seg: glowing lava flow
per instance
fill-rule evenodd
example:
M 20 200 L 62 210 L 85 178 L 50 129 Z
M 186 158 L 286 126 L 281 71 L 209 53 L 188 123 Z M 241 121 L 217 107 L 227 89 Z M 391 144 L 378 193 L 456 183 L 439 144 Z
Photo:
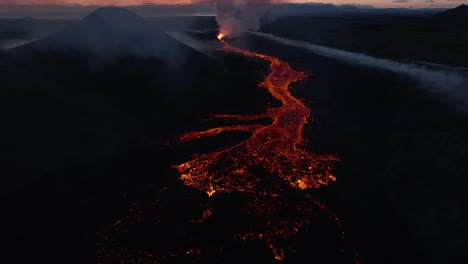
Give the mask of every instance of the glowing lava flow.
M 240 191 L 257 192 L 258 178 L 249 171 L 249 166 L 261 166 L 270 174 L 279 176 L 293 187 L 304 189 L 325 185 L 336 178 L 330 173 L 333 169 L 333 162 L 338 159 L 329 155 L 314 155 L 298 147 L 305 142 L 301 133 L 311 113 L 309 109 L 288 91 L 290 83 L 303 80 L 306 76 L 303 72 L 293 70 L 288 63 L 282 61 L 278 58 L 252 52 L 233 47 L 224 42 L 223 50 L 261 58 L 270 62 L 271 72 L 266 78 L 261 85 L 269 90 L 274 97 L 281 101 L 283 105 L 277 108 L 268 108 L 265 114 L 254 116 L 218 116 L 218 118 L 235 118 L 240 121 L 251 120 L 258 118 L 273 118 L 273 124 L 265 126 L 255 125 L 217 127 L 203 131 L 191 132 L 179 138 L 185 142 L 199 138 L 213 136 L 222 132 L 235 130 L 252 132 L 252 136 L 245 141 L 235 146 L 213 153 L 199 155 L 191 161 L 175 166 L 181 174 L 180 178 L 187 185 L 195 187 L 205 192 L 211 197 L 214 193 Z M 217 37 L 222 40 L 223 35 Z
M 276 98 L 282 102 L 281 107 L 267 109 L 265 113 L 258 115 L 230 115 L 214 114 L 211 119 L 230 119 L 246 125 L 234 125 L 218 127 L 188 133 L 179 137 L 182 143 L 214 136 L 227 131 L 245 131 L 252 134 L 249 138 L 238 144 L 212 153 L 198 154 L 190 161 L 174 166 L 181 174 L 180 178 L 185 185 L 193 187 L 211 196 L 223 193 L 236 193 L 241 195 L 229 195 L 199 200 L 201 193 L 191 188 L 181 190 L 177 187 L 164 187 L 159 190 L 155 199 L 145 202 L 135 202 L 128 214 L 116 221 L 109 227 L 97 232 L 97 263 L 155 263 L 202 263 L 222 260 L 226 256 L 232 256 L 229 249 L 240 250 L 240 256 L 248 258 L 253 251 L 247 247 L 247 251 L 241 251 L 245 241 L 261 240 L 270 251 L 268 256 L 279 261 L 292 254 L 305 255 L 312 260 L 317 253 L 307 239 L 316 239 L 321 243 L 321 234 L 316 232 L 318 226 L 320 230 L 328 230 L 324 234 L 340 240 L 336 254 L 344 254 L 344 232 L 339 218 L 303 190 L 324 185 L 336 179 L 331 173 L 338 158 L 328 155 L 313 154 L 299 147 L 305 144 L 302 134 L 303 128 L 311 114 L 310 110 L 288 91 L 290 83 L 306 79 L 305 73 L 293 70 L 287 63 L 277 58 L 232 47 L 223 41 L 221 34 L 219 38 L 224 44 L 222 50 L 262 58 L 270 63 L 271 72 L 261 84 Z M 233 214 L 222 215 L 223 211 L 215 202 L 230 203 L 229 209 Z M 324 218 L 337 228 L 330 231 L 320 223 Z M 269 125 L 261 125 L 264 118 L 273 120 Z M 226 228 L 231 220 L 236 222 L 234 229 Z M 211 235 L 219 231 L 222 235 L 212 240 Z M 353 250 L 355 264 L 359 263 L 356 259 L 358 254 Z M 260 250 L 259 256 L 264 260 L 264 252 Z M 224 238 L 232 237 L 236 243 Z M 215 230 L 221 226 L 224 230 Z
M 291 83 L 306 79 L 304 72 L 293 70 L 288 63 L 282 61 L 278 58 L 256 53 L 231 46 L 224 42 L 222 33 L 218 38 L 224 45 L 223 50 L 229 52 L 240 53 L 246 56 L 262 58 L 270 63 L 271 72 L 260 85 L 266 88 L 274 97 L 282 102 L 282 107 L 270 108 L 263 114 L 251 116 L 229 115 L 214 115 L 214 119 L 233 118 L 239 121 L 250 121 L 261 118 L 269 118 L 274 121 L 269 125 L 238 125 L 212 128 L 204 131 L 191 132 L 180 137 L 183 142 L 187 142 L 204 137 L 211 137 L 223 132 L 236 130 L 251 132 L 251 137 L 236 145 L 213 153 L 203 154 L 198 154 L 191 160 L 182 164 L 174 166 L 181 174 L 180 178 L 186 185 L 194 187 L 205 192 L 210 196 L 221 193 L 240 192 L 249 193 L 252 198 L 249 206 L 251 214 L 265 220 L 264 227 L 260 230 L 251 229 L 247 233 L 239 234 L 235 237 L 242 239 L 263 239 L 274 254 L 275 259 L 282 260 L 285 256 L 283 247 L 278 245 L 295 237 L 302 227 L 311 223 L 311 214 L 326 210 L 326 208 L 306 194 L 302 204 L 290 204 L 282 194 L 295 188 L 302 189 L 317 188 L 337 179 L 331 173 L 337 160 L 334 156 L 312 154 L 298 146 L 305 144 L 302 134 L 303 128 L 311 114 L 310 109 L 292 95 L 288 89 Z M 259 167 L 265 169 L 267 175 L 260 176 L 251 169 Z M 280 212 L 288 209 L 293 217 L 283 217 Z M 268 180 L 264 177 L 273 177 Z

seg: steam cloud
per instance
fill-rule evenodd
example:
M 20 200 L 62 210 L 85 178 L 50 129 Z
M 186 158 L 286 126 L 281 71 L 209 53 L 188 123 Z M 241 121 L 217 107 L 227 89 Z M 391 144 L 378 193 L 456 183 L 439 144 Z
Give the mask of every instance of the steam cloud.
M 261 5 L 261 4 L 282 2 L 278 0 L 210 0 L 216 6 L 216 19 L 220 29 L 220 31 L 223 35 L 231 37 L 236 37 L 247 31 L 255 31 L 259 29 L 260 25 L 260 15 L 262 11 L 267 8 L 267 5 Z
M 432 93 L 437 94 L 462 111 L 468 112 L 468 69 L 464 68 L 432 64 L 421 65 L 410 63 L 404 63 L 385 59 L 377 58 L 363 54 L 346 51 L 312 44 L 300 41 L 288 39 L 264 33 L 254 33 L 255 35 L 283 44 L 297 47 L 305 49 L 322 56 L 342 61 L 348 63 L 361 65 L 381 69 L 408 76 L 418 81 L 423 84 L 422 88 L 427 90 Z

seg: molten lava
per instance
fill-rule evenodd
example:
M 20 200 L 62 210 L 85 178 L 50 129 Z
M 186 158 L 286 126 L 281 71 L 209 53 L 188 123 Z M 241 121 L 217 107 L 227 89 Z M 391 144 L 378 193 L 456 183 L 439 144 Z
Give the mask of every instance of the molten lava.
M 269 125 L 238 125 L 212 128 L 204 131 L 191 132 L 180 137 L 183 142 L 187 142 L 200 138 L 211 137 L 226 131 L 246 131 L 252 133 L 250 138 L 234 146 L 211 153 L 198 154 L 191 160 L 179 165 L 174 166 L 181 174 L 180 178 L 186 185 L 194 187 L 204 192 L 209 196 L 221 193 L 242 192 L 248 193 L 255 197 L 251 203 L 250 209 L 253 214 L 265 220 L 265 227 L 260 230 L 253 229 L 246 233 L 235 236 L 241 239 L 262 239 L 266 241 L 268 247 L 273 251 L 275 259 L 280 260 L 284 258 L 284 248 L 278 245 L 284 240 L 293 239 L 300 229 L 310 223 L 311 215 L 315 209 L 326 210 L 319 203 L 309 197 L 306 203 L 291 207 L 282 195 L 292 189 L 308 189 L 313 187 L 317 188 L 337 179 L 332 174 L 337 158 L 333 156 L 313 154 L 300 147 L 306 143 L 302 135 L 303 128 L 312 113 L 304 104 L 290 93 L 289 88 L 291 83 L 306 79 L 304 72 L 293 70 L 288 63 L 282 61 L 278 58 L 257 53 L 230 46 L 223 39 L 224 35 L 220 33 L 217 37 L 224 45 L 223 50 L 229 52 L 240 53 L 246 56 L 262 58 L 270 63 L 271 72 L 260 85 L 266 88 L 274 97 L 282 102 L 282 107 L 270 108 L 263 114 L 250 116 L 230 115 L 214 115 L 217 119 L 233 118 L 239 121 L 250 121 L 261 118 L 268 118 L 274 121 Z M 268 180 L 269 184 L 265 184 L 264 176 L 257 175 L 252 168 L 264 168 L 267 174 L 275 180 Z M 277 216 L 286 207 L 293 210 L 294 217 Z
M 214 116 L 218 118 L 234 118 L 240 121 L 247 121 L 262 118 L 271 118 L 274 122 L 268 126 L 256 125 L 243 125 L 212 128 L 204 131 L 196 131 L 183 135 L 179 138 L 185 142 L 204 137 L 210 137 L 226 131 L 245 131 L 253 133 L 251 137 L 237 145 L 213 153 L 198 155 L 192 160 L 174 167 L 178 169 L 185 184 L 199 189 L 206 192 L 211 197 L 214 193 L 240 191 L 256 192 L 258 179 L 247 169 L 252 166 L 261 166 L 270 174 L 279 177 L 289 183 L 292 187 L 306 189 L 313 187 L 317 188 L 321 185 L 325 185 L 336 179 L 331 173 L 334 168 L 333 163 L 338 160 L 334 156 L 313 154 L 299 147 L 304 141 L 302 134 L 303 128 L 311 114 L 310 110 L 288 91 L 290 83 L 303 80 L 306 76 L 303 72 L 293 70 L 288 63 L 282 61 L 278 58 L 252 52 L 233 47 L 225 44 L 223 50 L 261 58 L 270 62 L 271 72 L 261 85 L 269 90 L 272 95 L 282 102 L 282 106 L 277 108 L 269 108 L 264 114 L 252 116 L 220 115 Z M 222 33 L 217 37 L 222 39 Z
M 213 114 L 212 119 L 227 120 L 236 120 L 238 125 L 232 125 L 191 132 L 178 137 L 183 144 L 197 139 L 212 137 L 227 131 L 245 131 L 252 134 L 249 138 L 233 146 L 210 153 L 197 154 L 193 159 L 182 164 L 173 166 L 181 173 L 180 178 L 185 185 L 193 187 L 205 193 L 210 197 L 222 193 L 237 193 L 243 198 L 235 208 L 231 208 L 241 224 L 232 229 L 218 230 L 225 235 L 243 244 L 247 240 L 261 240 L 271 252 L 271 258 L 280 261 L 289 255 L 297 253 L 294 246 L 300 233 L 310 238 L 309 228 L 315 225 L 317 219 L 324 216 L 338 228 L 331 235 L 337 236 L 344 242 L 344 235 L 340 220 L 323 205 L 310 196 L 306 189 L 317 188 L 337 179 L 332 174 L 336 160 L 335 156 L 313 154 L 300 147 L 306 143 L 302 135 L 303 128 L 311 114 L 310 110 L 289 92 L 289 87 L 292 82 L 297 82 L 305 79 L 306 75 L 302 72 L 292 69 L 289 64 L 275 57 L 260 54 L 230 46 L 223 39 L 224 35 L 219 33 L 218 38 L 224 45 L 222 50 L 260 58 L 270 62 L 271 72 L 260 85 L 265 88 L 276 98 L 282 102 L 282 107 L 268 108 L 265 113 L 258 115 L 233 115 Z M 170 188 L 164 187 L 159 190 L 156 198 L 150 201 L 136 202 L 127 214 L 105 229 L 97 232 L 97 263 L 139 263 L 143 264 L 176 263 L 198 263 L 211 262 L 221 256 L 225 246 L 232 245 L 232 241 L 211 240 L 210 233 L 219 231 L 214 229 L 225 224 L 229 217 L 219 213 L 220 206 L 211 206 L 211 201 L 229 201 L 230 195 L 211 198 L 201 203 L 192 195 L 200 193 L 190 188 L 178 192 L 191 194 L 184 196 L 173 194 Z M 163 236 L 168 234 L 166 227 L 174 233 L 171 240 Z M 267 126 L 259 121 L 266 119 L 273 120 Z M 145 241 L 145 237 L 151 241 L 147 244 L 140 244 L 140 240 Z M 354 263 L 359 263 L 356 259 L 358 254 L 354 252 Z M 211 232 L 199 232 L 208 228 Z

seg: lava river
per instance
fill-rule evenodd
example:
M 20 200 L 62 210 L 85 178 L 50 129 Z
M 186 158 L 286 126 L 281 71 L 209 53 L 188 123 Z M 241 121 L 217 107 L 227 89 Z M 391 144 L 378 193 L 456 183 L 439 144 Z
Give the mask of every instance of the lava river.
M 220 193 L 243 192 L 250 193 L 254 197 L 249 206 L 252 213 L 265 220 L 265 226 L 260 231 L 253 228 L 247 232 L 235 236 L 241 239 L 256 239 L 265 240 L 267 246 L 273 251 L 275 259 L 282 260 L 285 256 L 284 249 L 280 244 L 287 244 L 287 240 L 293 239 L 300 229 L 310 223 L 312 214 L 317 211 L 323 211 L 327 209 L 304 192 L 305 201 L 298 204 L 292 205 L 282 197 L 284 193 L 293 189 L 303 189 L 316 188 L 336 180 L 332 173 L 337 158 L 331 155 L 323 155 L 313 154 L 300 147 L 306 144 L 302 135 L 304 126 L 311 115 L 311 110 L 291 94 L 289 87 L 291 83 L 303 80 L 307 77 L 304 72 L 294 70 L 288 63 L 280 60 L 279 58 L 256 53 L 231 46 L 222 40 L 222 34 L 217 38 L 224 43 L 222 51 L 237 53 L 252 57 L 258 57 L 270 63 L 271 72 L 260 85 L 265 88 L 277 99 L 281 101 L 282 106 L 268 109 L 265 113 L 258 115 L 212 115 L 216 119 L 235 119 L 240 123 L 267 117 L 274 121 L 268 125 L 252 125 L 252 121 L 244 125 L 217 127 L 202 131 L 191 132 L 180 137 L 181 142 L 186 142 L 205 137 L 211 137 L 226 131 L 244 131 L 251 132 L 251 136 L 246 140 L 233 146 L 211 153 L 197 154 L 192 160 L 174 166 L 180 173 L 180 178 L 186 185 L 194 187 L 212 196 Z M 252 167 L 261 168 L 271 177 L 276 177 L 266 185 L 264 179 L 255 173 Z M 289 214 L 296 216 L 286 218 L 274 216 L 286 207 L 295 209 Z
M 191 132 L 180 137 L 182 141 L 187 142 L 199 138 L 213 136 L 226 131 L 247 131 L 252 133 L 251 137 L 237 145 L 217 152 L 199 155 L 191 161 L 175 166 L 181 174 L 181 179 L 187 185 L 195 187 L 206 192 L 210 197 L 216 193 L 240 191 L 257 192 L 257 178 L 247 169 L 251 166 L 261 166 L 269 173 L 286 181 L 292 187 L 304 189 L 326 185 L 336 178 L 332 175 L 333 163 L 337 160 L 334 156 L 312 154 L 299 147 L 304 141 L 302 134 L 303 128 L 311 114 L 311 110 L 289 92 L 289 85 L 293 82 L 304 80 L 306 76 L 304 72 L 293 70 L 288 63 L 282 61 L 278 58 L 252 52 L 231 46 L 224 42 L 223 51 L 239 53 L 249 56 L 261 58 L 270 62 L 271 72 L 261 84 L 277 99 L 282 102 L 282 107 L 270 108 L 263 114 L 251 116 L 221 115 L 214 115 L 214 118 L 232 118 L 241 121 L 249 121 L 262 118 L 271 118 L 273 123 L 265 126 L 259 125 L 241 125 L 212 128 L 204 131 Z M 278 190 L 269 190 L 273 193 Z
M 291 68 L 289 64 L 277 58 L 233 47 L 223 42 L 222 51 L 242 54 L 251 57 L 257 57 L 269 62 L 271 71 L 260 85 L 265 88 L 283 104 L 279 107 L 269 108 L 261 115 L 213 115 L 213 119 L 228 119 L 240 125 L 223 126 L 188 133 L 179 137 L 182 143 L 213 136 L 230 131 L 244 131 L 252 133 L 247 139 L 235 145 L 209 153 L 197 153 L 190 161 L 174 166 L 180 174 L 180 180 L 198 195 L 203 196 L 203 201 L 193 198 L 195 194 L 186 190 L 180 195 L 175 195 L 170 188 L 163 187 L 152 201 L 136 202 L 127 214 L 108 227 L 97 232 L 97 263 L 205 263 L 231 252 L 224 247 L 233 247 L 232 241 L 239 241 L 241 249 L 246 244 L 265 247 L 260 255 L 278 261 L 286 260 L 295 254 L 305 254 L 312 260 L 314 256 L 312 245 L 304 241 L 304 237 L 319 240 L 314 243 L 323 243 L 316 233 L 306 233 L 319 224 L 320 230 L 326 229 L 316 220 L 325 219 L 335 227 L 325 237 L 332 236 L 340 241 L 335 253 L 341 256 L 353 255 L 346 263 L 360 263 L 354 250 L 347 245 L 339 218 L 311 196 L 307 189 L 318 188 L 336 180 L 332 174 L 337 158 L 331 155 L 319 155 L 305 151 L 306 142 L 302 135 L 303 129 L 311 115 L 311 110 L 289 92 L 290 83 L 306 80 L 305 73 Z M 216 206 L 216 201 L 224 202 L 239 196 L 243 197 L 239 205 Z M 223 240 L 213 239 L 209 234 L 222 233 Z M 241 224 L 232 229 L 225 224 L 233 221 Z M 273 121 L 267 125 L 255 121 L 266 119 Z M 256 239 L 264 243 L 247 243 Z M 208 230 L 200 233 L 195 230 Z

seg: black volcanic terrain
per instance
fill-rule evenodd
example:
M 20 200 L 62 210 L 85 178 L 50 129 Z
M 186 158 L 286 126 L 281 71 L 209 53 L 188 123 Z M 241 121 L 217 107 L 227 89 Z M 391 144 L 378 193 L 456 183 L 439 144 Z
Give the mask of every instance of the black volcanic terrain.
M 41 39 L 10 49 L 0 49 L 0 109 L 2 125 L 0 143 L 6 155 L 1 164 L 3 213 L 0 223 L 0 233 L 6 242 L 0 256 L 18 263 L 89 263 L 315 263 L 319 264 L 444 263 L 467 262 L 467 233 L 468 119 L 463 105 L 447 104 L 443 97 L 426 89 L 427 82 L 398 72 L 331 59 L 300 48 L 250 34 L 222 43 L 216 39 L 217 27 L 214 17 L 170 17 L 145 19 L 125 9 L 102 8 L 77 21 L 14 20 L 7 23 L 34 23 L 45 26 L 33 37 Z M 440 14 L 388 13 L 381 15 L 364 12 L 286 17 L 263 25 L 262 31 L 309 42 L 399 60 L 422 60 L 467 67 L 466 5 Z M 306 182 L 287 180 L 302 173 L 308 176 L 315 165 L 328 172 L 314 188 L 303 188 Z M 209 179 L 201 161 L 224 153 L 235 153 L 208 165 L 210 169 L 221 173 Z M 462 103 L 466 93 L 453 88 L 447 80 L 445 92 L 459 97 Z M 437 74 L 465 78 L 463 69 L 451 73 L 445 65 Z M 246 183 L 226 187 L 226 192 L 208 189 L 223 183 Z M 311 157 L 334 161 L 303 166 Z M 181 42 L 166 31 L 177 31 L 188 40 Z M 308 76 L 303 80 L 282 86 L 280 82 L 294 80 L 294 76 Z M 237 146 L 245 142 L 247 153 L 235 152 Z M 11 36 L 22 37 L 20 30 L 11 30 Z M 198 50 L 188 45 L 194 43 L 206 48 Z M 243 53 L 235 52 L 236 47 L 252 51 Z M 261 133 L 265 127 L 276 133 Z M 257 131 L 257 141 L 248 141 Z M 240 169 L 228 171 L 232 163 Z M 288 147 L 288 139 L 298 144 Z
M 4 119 L 3 139 L 11 154 L 7 163 L 14 173 L 24 169 L 30 169 L 37 173 L 54 170 L 56 165 L 81 160 L 93 159 L 133 147 L 146 140 L 145 135 L 167 135 L 168 131 L 182 128 L 186 120 L 192 120 L 207 110 L 229 104 L 217 96 L 228 98 L 236 95 L 227 96 L 229 89 L 244 90 L 248 85 L 236 85 L 249 78 L 252 86 L 256 86 L 256 76 L 247 74 L 254 71 L 239 72 L 235 67 L 253 67 L 242 58 L 232 58 L 232 64 L 204 55 L 173 39 L 164 33 L 148 27 L 145 20 L 123 9 L 105 8 L 97 11 L 80 21 L 55 34 L 35 42 L 2 53 L 0 63 L 4 73 L 1 77 L 2 87 L 2 111 L 12 113 Z M 250 91 L 244 103 L 255 102 Z M 220 93 L 218 86 L 223 86 L 227 90 Z M 254 108 L 262 106 L 256 99 Z M 259 96 L 265 96 L 264 91 L 257 91 Z M 15 177 L 7 177 L 11 181 L 20 180 Z
M 262 112 L 272 99 L 265 90 L 258 89 L 257 84 L 266 71 L 265 64 L 236 55 L 209 57 L 173 39 L 164 33 L 149 27 L 145 20 L 124 9 L 103 7 L 85 18 L 44 39 L 0 53 L 1 84 L 0 101 L 2 116 L 1 146 L 7 155 L 2 161 L 2 186 L 9 186 L 2 195 L 7 200 L 9 216 L 5 219 L 6 235 L 12 241 L 5 257 L 13 257 L 19 262 L 27 262 L 40 256 L 54 256 L 52 263 L 83 263 L 83 258 L 95 256 L 94 239 L 87 251 L 82 247 L 90 242 L 82 240 L 94 236 L 103 216 L 107 222 L 115 217 L 113 204 L 106 203 L 123 196 L 123 187 L 145 184 L 155 187 L 145 180 L 161 183 L 167 180 L 180 186 L 173 171 L 169 179 L 164 179 L 159 170 L 165 171 L 169 166 L 167 160 L 172 154 L 159 152 L 165 142 L 187 128 L 196 128 L 200 117 L 206 118 L 209 113 Z M 33 255 L 22 254 L 25 247 L 35 250 Z M 52 242 L 49 249 L 43 247 L 45 237 Z M 231 103 L 241 101 L 243 106 Z M 146 193 L 139 189 L 135 193 Z
M 462 5 L 456 8 L 436 14 L 418 13 L 398 13 L 398 12 L 383 14 L 368 12 L 353 14 L 307 15 L 307 14 L 282 18 L 264 25 L 261 31 L 289 38 L 301 40 L 315 44 L 392 59 L 407 60 L 418 60 L 457 66 L 468 67 L 468 54 L 466 50 L 468 43 L 468 26 L 467 5 Z

